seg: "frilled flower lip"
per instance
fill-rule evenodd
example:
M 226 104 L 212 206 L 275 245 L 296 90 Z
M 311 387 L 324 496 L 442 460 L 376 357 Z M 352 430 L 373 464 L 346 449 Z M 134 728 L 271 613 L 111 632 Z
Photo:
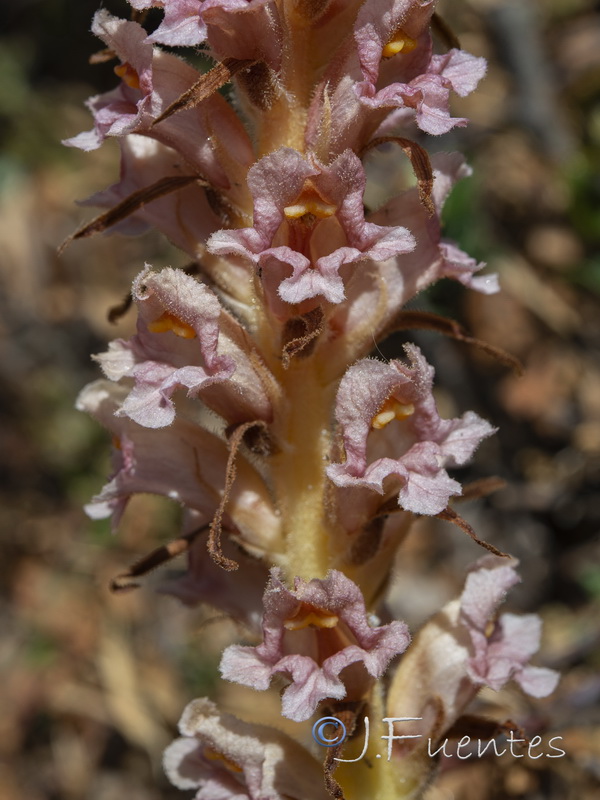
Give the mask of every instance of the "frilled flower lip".
M 345 151 L 328 167 L 314 160 L 310 161 L 293 149 L 284 147 L 262 158 L 248 173 L 248 183 L 254 199 L 254 227 L 233 231 L 221 231 L 211 235 L 207 249 L 216 254 L 234 254 L 243 256 L 262 269 L 280 275 L 277 291 L 280 298 L 289 303 L 298 303 L 319 295 L 332 303 L 340 303 L 345 297 L 344 284 L 338 270 L 344 265 L 366 260 L 381 261 L 412 250 L 415 245 L 412 235 L 403 227 L 385 227 L 366 222 L 364 216 L 363 197 L 366 178 L 359 158 L 351 151 Z M 336 219 L 345 242 L 330 252 L 323 251 L 325 237 L 318 237 L 319 223 L 311 212 L 312 205 L 306 204 L 306 213 L 302 215 L 303 192 L 307 187 L 320 198 L 322 215 Z M 311 230 L 303 234 L 306 246 L 301 253 L 289 244 L 279 244 L 282 225 L 289 225 L 292 215 L 305 219 L 311 217 Z
M 443 55 L 431 55 L 426 31 L 435 7 L 435 0 L 420 2 L 413 0 L 366 0 L 357 17 L 354 33 L 363 80 L 356 83 L 355 90 L 361 102 L 369 108 L 405 108 L 414 110 L 418 126 L 426 132 L 435 135 L 446 133 L 454 127 L 467 125 L 465 118 L 451 118 L 449 111 L 450 90 L 462 97 L 474 90 L 486 71 L 485 59 L 475 57 L 461 50 L 453 49 Z M 381 69 L 389 43 L 396 38 L 405 38 L 410 53 L 416 47 L 415 54 L 406 56 L 404 46 L 394 62 L 405 81 L 397 81 L 394 68 Z M 396 61 L 408 58 L 408 62 Z
M 278 64 L 279 49 L 276 40 L 277 26 L 265 11 L 267 6 L 274 6 L 273 0 L 129 0 L 131 5 L 138 10 L 159 7 L 164 10 L 164 19 L 149 37 L 149 41 L 171 46 L 196 46 L 207 41 L 219 58 L 231 57 L 243 59 L 264 57 L 271 64 Z M 272 25 L 268 36 L 264 35 L 266 25 Z
M 339 487 L 364 487 L 384 495 L 384 479 L 394 475 L 402 481 L 398 503 L 406 510 L 421 514 L 436 515 L 446 508 L 450 496 L 462 493 L 460 485 L 448 476 L 444 467 L 462 465 L 468 460 L 482 439 L 495 431 L 491 426 L 472 412 L 468 412 L 461 418 L 446 420 L 440 418 L 432 392 L 433 370 L 415 345 L 405 345 L 410 365 L 397 361 L 385 363 L 366 358 L 349 368 L 341 381 L 336 402 L 336 418 L 341 428 L 346 457 L 345 463 L 331 465 L 326 469 L 329 479 Z M 368 463 L 368 441 L 371 435 L 388 437 L 388 431 L 374 430 L 385 404 L 398 407 L 389 420 L 383 417 L 382 426 L 395 425 L 395 413 L 404 429 L 400 445 L 389 442 L 390 454 Z M 405 448 L 403 453 L 392 452 L 398 446 Z
M 416 734 L 423 738 L 406 744 L 407 750 L 421 746 L 427 736 L 439 740 L 462 715 L 483 685 L 498 691 L 513 678 L 528 695 L 541 698 L 553 692 L 559 675 L 552 670 L 530 666 L 526 663 L 539 647 L 540 619 L 535 615 L 518 616 L 503 613 L 496 622 L 496 613 L 508 590 L 520 580 L 515 568 L 518 562 L 514 559 L 486 556 L 472 565 L 460 597 L 449 602 L 421 628 L 392 678 L 388 695 L 388 714 L 392 716 L 415 717 L 414 722 L 402 726 L 402 734 Z M 435 703 L 432 697 L 431 687 L 435 687 Z
M 206 4 L 199 0 L 129 0 L 131 6 L 137 10 L 143 10 L 155 7 L 164 8 L 164 18 L 160 24 L 149 37 L 150 41 L 172 46 L 196 46 L 205 41 L 207 31 L 201 15 L 201 7 Z
M 473 56 L 463 51 L 454 49 L 442 56 L 433 56 L 425 72 L 407 83 L 393 83 L 377 92 L 373 84 L 367 81 L 359 83 L 354 87 L 361 102 L 371 108 L 406 108 L 415 110 L 416 121 L 420 129 L 432 135 L 441 135 L 456 127 L 465 127 L 469 121 L 465 118 L 453 117 L 449 113 L 450 92 L 454 90 L 461 98 L 473 91 L 486 72 L 486 63 L 484 59 Z
M 190 397 L 209 385 L 229 379 L 237 367 L 230 357 L 219 355 L 217 351 L 221 307 L 217 298 L 209 289 L 181 271 L 168 268 L 156 274 L 147 265 L 133 283 L 132 294 L 138 307 L 138 333 L 128 342 L 119 339 L 112 343 L 110 350 L 97 358 L 109 379 L 133 378 L 135 384 L 118 413 L 129 417 L 144 427 L 161 428 L 171 424 L 175 417 L 175 407 L 171 397 L 178 388 L 185 388 Z
M 225 650 L 220 665 L 223 678 L 262 690 L 267 689 L 274 675 L 281 673 L 291 681 L 282 696 L 282 715 L 297 721 L 307 720 L 325 698 L 340 699 L 347 697 L 349 688 L 341 671 L 353 664 L 362 664 L 364 668 L 359 678 L 353 675 L 351 692 L 367 690 L 372 680 L 381 677 L 391 659 L 406 649 L 410 640 L 406 623 L 398 621 L 376 627 L 369 625 L 363 598 L 359 588 L 341 572 L 332 569 L 325 579 L 302 580 L 296 577 L 293 590 L 289 590 L 282 581 L 280 571 L 274 568 L 264 596 L 263 643 L 256 647 L 233 645 Z M 314 657 L 303 654 L 308 651 L 315 653 Z
M 215 704 L 206 698 L 193 700 L 184 711 L 178 727 L 183 737 L 174 741 L 165 752 L 163 761 L 166 774 L 175 787 L 186 790 L 198 789 L 197 800 L 280 800 L 284 797 L 299 800 L 309 797 L 319 800 L 325 800 L 329 797 L 323 784 L 322 767 L 303 747 L 282 732 L 266 726 L 244 722 L 231 715 L 219 711 Z
M 221 304 L 218 298 L 209 288 L 181 270 L 167 268 L 155 273 L 148 265 L 134 281 L 132 292 L 138 311 L 137 334 L 129 340 L 117 340 L 111 343 L 108 352 L 96 357 L 107 377 L 113 381 L 132 380 L 133 386 L 118 412 L 145 427 L 158 428 L 170 425 L 176 417 L 176 407 L 172 398 L 176 391 L 185 389 L 189 398 L 200 396 L 208 406 L 230 424 L 254 420 L 271 420 L 272 411 L 271 402 L 253 356 L 245 330 Z
M 153 48 L 144 29 L 138 23 L 120 19 L 111 15 L 106 9 L 101 9 L 95 13 L 92 25 L 92 32 L 117 54 L 123 65 L 127 66 L 136 80 L 124 81 L 115 89 L 107 93 L 90 98 L 87 104 L 94 116 L 94 129 L 64 141 L 64 144 L 86 150 L 98 148 L 107 136 L 123 136 L 140 128 L 151 114 L 154 90 L 153 79 Z
M 535 614 L 524 615 L 504 614 L 494 623 L 490 623 L 497 607 L 508 590 L 520 580 L 512 564 L 506 564 L 493 557 L 486 557 L 478 562 L 467 578 L 460 602 L 459 622 L 468 629 L 474 653 L 467 662 L 467 673 L 474 684 L 488 686 L 498 691 L 511 679 L 515 680 L 527 694 L 536 697 L 545 697 L 555 689 L 560 675 L 554 670 L 528 665 L 529 660 L 539 650 L 541 634 L 541 619 Z

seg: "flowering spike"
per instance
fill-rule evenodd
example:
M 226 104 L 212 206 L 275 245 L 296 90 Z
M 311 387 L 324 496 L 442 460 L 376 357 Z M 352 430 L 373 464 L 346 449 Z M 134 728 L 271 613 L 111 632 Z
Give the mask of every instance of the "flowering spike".
M 455 182 L 471 174 L 460 153 L 427 154 L 427 137 L 467 125 L 451 111 L 451 96 L 471 93 L 485 74 L 485 61 L 466 52 L 436 14 L 436 0 L 129 0 L 138 22 L 119 19 L 101 8 L 91 26 L 106 48 L 94 61 L 116 57 L 115 89 L 88 100 L 94 128 L 65 142 L 92 151 L 110 136 L 120 140 L 120 180 L 84 202 L 105 210 L 70 238 L 101 232 L 136 234 L 154 226 L 186 254 L 194 269 L 142 269 L 127 300 L 109 313 L 114 322 L 133 304 L 137 317 L 136 335 L 113 342 L 97 359 L 106 377 L 82 390 L 77 406 L 96 417 L 113 435 L 113 476 L 86 509 L 94 518 L 111 517 L 116 528 L 132 495 L 145 492 L 167 496 L 183 507 L 183 529 L 116 578 L 115 588 L 131 588 L 137 578 L 178 554 L 188 557 L 185 570 L 160 582 L 160 590 L 191 606 L 207 602 L 263 641 L 227 646 L 220 661 L 222 678 L 263 692 L 279 682 L 283 716 L 299 723 L 320 712 L 335 730 L 347 724 L 345 737 L 329 739 L 319 718 L 312 732 L 316 743 L 332 744 L 322 764 L 287 734 L 225 714 L 205 698 L 189 704 L 180 722 L 181 737 L 165 752 L 165 770 L 176 787 L 195 790 L 197 800 L 413 799 L 424 792 L 433 763 L 416 740 L 404 742 L 387 762 L 367 738 L 396 740 L 379 716 L 412 716 L 414 736 L 438 737 L 461 728 L 457 722 L 482 685 L 500 690 L 510 679 L 535 698 L 547 695 L 557 682 L 555 672 L 528 664 L 540 642 L 538 617 L 495 613 L 506 591 L 517 581 L 514 564 L 492 544 L 486 544 L 449 504 L 463 489 L 450 470 L 465 465 L 494 427 L 471 411 L 447 420 L 439 415 L 434 397 L 434 370 L 414 344 L 405 345 L 406 359 L 375 360 L 370 354 L 392 331 L 426 327 L 482 348 L 514 366 L 515 360 L 469 336 L 458 323 L 405 306 L 434 282 L 447 277 L 486 295 L 498 291 L 496 276 L 477 274 L 483 266 L 443 235 L 442 210 Z M 452 521 L 498 557 L 481 560 L 469 574 L 461 597 L 444 606 L 411 640 L 406 626 L 382 607 L 394 564 L 417 514 Z M 413 168 L 397 174 L 383 205 L 371 210 L 365 200 L 375 164 L 367 154 L 386 142 L 399 145 Z M 170 50 L 200 48 L 215 64 L 203 74 Z

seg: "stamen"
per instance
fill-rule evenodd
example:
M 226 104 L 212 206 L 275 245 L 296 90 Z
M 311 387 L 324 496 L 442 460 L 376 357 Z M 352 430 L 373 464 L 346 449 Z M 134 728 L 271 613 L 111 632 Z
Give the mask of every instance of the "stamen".
M 186 339 L 196 338 L 197 334 L 193 327 L 169 312 L 164 312 L 160 317 L 148 325 L 149 332 L 154 333 L 172 332 L 179 337 Z
M 417 46 L 417 41 L 410 37 L 400 29 L 394 34 L 390 40 L 384 47 L 382 53 L 382 58 L 389 58 L 401 52 L 404 54 L 412 52 Z
M 114 72 L 119 77 L 131 88 L 136 89 L 140 89 L 140 82 L 138 73 L 127 61 L 114 68 Z
M 378 413 L 374 416 L 371 422 L 371 427 L 378 430 L 382 429 L 395 419 L 400 421 L 409 417 L 414 413 L 415 409 L 414 404 L 402 404 L 394 398 L 390 396 L 385 402 Z
M 284 627 L 288 630 L 293 631 L 305 629 L 310 626 L 318 628 L 333 628 L 337 626 L 339 619 L 337 615 L 333 614 L 326 610 L 311 605 L 307 603 L 301 603 L 298 609 L 289 619 L 285 620 Z
M 313 222 L 317 219 L 324 219 L 333 216 L 337 210 L 336 206 L 331 204 L 324 198 L 320 194 L 309 182 L 307 182 L 295 203 L 284 208 L 284 214 L 288 220 L 297 220 L 306 217 L 311 217 Z
M 244 772 L 241 766 L 218 751 L 211 747 L 204 747 L 203 754 L 206 759 L 212 761 L 217 761 L 223 764 L 230 771 L 238 774 Z

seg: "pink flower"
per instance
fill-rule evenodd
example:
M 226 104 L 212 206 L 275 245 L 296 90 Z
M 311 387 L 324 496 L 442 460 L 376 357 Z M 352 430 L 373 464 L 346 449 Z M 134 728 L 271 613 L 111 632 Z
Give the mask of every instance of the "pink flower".
M 148 39 L 153 42 L 174 46 L 196 46 L 206 41 L 217 56 L 222 59 L 228 57 L 240 59 L 264 60 L 272 66 L 279 65 L 281 46 L 277 8 L 274 0 L 129 0 L 130 4 L 138 10 L 156 7 L 164 8 L 164 19 Z
M 344 300 L 344 283 L 340 270 L 343 266 L 369 260 L 378 261 L 409 251 L 415 246 L 411 234 L 403 227 L 382 227 L 365 221 L 362 201 L 366 177 L 359 158 L 348 150 L 328 166 L 304 159 L 298 152 L 289 148 L 282 148 L 260 160 L 248 173 L 248 183 L 254 198 L 254 227 L 233 231 L 222 231 L 212 235 L 208 243 L 209 251 L 219 254 L 238 254 L 250 260 L 262 270 L 267 291 L 275 291 L 286 303 L 299 303 L 320 295 L 333 304 Z
M 176 787 L 185 790 L 198 789 L 195 800 L 307 800 L 326 800 L 330 797 L 324 786 L 322 766 L 300 745 L 284 733 L 266 726 L 244 722 L 231 715 L 219 711 L 213 702 L 205 698 L 192 701 L 184 711 L 178 727 L 183 737 L 174 741 L 164 753 L 164 765 L 167 776 Z
M 541 633 L 541 620 L 534 614 L 519 616 L 508 613 L 502 615 L 490 628 L 489 623 L 496 608 L 507 589 L 519 581 L 519 577 L 511 566 L 498 566 L 496 560 L 488 558 L 478 562 L 479 568 L 469 573 L 460 602 L 460 622 L 468 629 L 474 652 L 467 662 L 467 673 L 475 685 L 486 685 L 496 690 L 501 689 L 510 679 L 514 679 L 526 693 L 536 697 L 544 697 L 553 691 L 558 681 L 558 673 L 550 669 L 528 666 L 529 659 L 539 650 Z
M 296 577 L 292 591 L 282 582 L 279 569 L 273 569 L 264 597 L 263 643 L 257 647 L 233 645 L 225 650 L 221 664 L 223 678 L 266 691 L 274 674 L 281 673 L 292 682 L 282 695 L 282 714 L 296 721 L 308 720 L 321 701 L 328 698 L 354 700 L 362 699 L 375 679 L 381 677 L 391 659 L 406 649 L 410 639 L 406 623 L 396 621 L 375 628 L 369 624 L 362 595 L 358 587 L 342 573 L 335 570 L 330 571 L 325 579 L 302 580 Z
M 495 430 L 471 411 L 459 419 L 444 420 L 439 417 L 432 393 L 433 369 L 425 360 L 416 345 L 405 345 L 410 365 L 395 360 L 388 363 L 365 359 L 349 368 L 341 381 L 336 402 L 336 418 L 341 428 L 346 458 L 344 463 L 329 465 L 327 475 L 338 487 L 365 487 L 383 495 L 398 492 L 399 504 L 406 510 L 421 514 L 437 514 L 446 508 L 450 496 L 462 493 L 460 485 L 448 476 L 444 467 L 462 465 L 467 461 L 481 441 Z
M 444 55 L 431 55 L 430 35 L 428 29 L 430 19 L 435 7 L 435 0 L 423 3 L 411 0 L 367 0 L 359 11 L 355 28 L 355 37 L 363 80 L 355 86 L 361 101 L 370 108 L 410 108 L 415 110 L 417 123 L 422 130 L 435 135 L 447 132 L 453 127 L 465 125 L 468 120 L 451 118 L 449 112 L 449 98 L 451 89 L 462 97 L 473 91 L 486 70 L 485 60 L 458 50 L 452 50 Z
M 175 149 L 193 171 L 203 176 L 216 186 L 228 189 L 230 181 L 210 139 L 209 131 L 219 129 L 219 141 L 241 170 L 253 161 L 252 147 L 249 138 L 237 116 L 226 100 L 217 93 L 195 107 L 171 116 L 156 126 L 151 125 L 164 111 L 200 78 L 199 73 L 177 57 L 154 48 L 145 31 L 139 24 L 114 17 L 103 8 L 96 13 L 91 30 L 115 52 L 122 63 L 115 70 L 122 79 L 119 87 L 107 93 L 90 98 L 87 104 L 94 116 L 94 129 L 65 141 L 65 145 L 91 150 L 98 148 L 107 136 L 122 136 L 132 133 L 143 134 Z
M 157 274 L 148 267 L 134 280 L 132 292 L 138 308 L 138 333 L 130 341 L 118 340 L 111 343 L 109 351 L 96 358 L 111 381 L 132 378 L 135 384 L 118 411 L 147 428 L 159 428 L 172 424 L 176 412 L 172 397 L 177 389 L 186 388 L 188 397 L 202 396 L 203 401 L 231 424 L 258 419 L 271 419 L 271 404 L 260 377 L 253 366 L 244 329 L 225 311 L 212 291 L 181 270 L 165 269 Z
M 487 555 L 474 564 L 468 576 L 461 597 L 450 602 L 419 631 L 392 679 L 388 696 L 388 712 L 389 716 L 416 717 L 421 720 L 402 724 L 402 734 L 420 734 L 422 739 L 413 741 L 406 749 L 422 745 L 428 735 L 439 741 L 464 711 L 483 685 L 499 691 L 512 677 L 528 695 L 543 697 L 554 691 L 559 675 L 553 670 L 528 666 L 527 662 L 539 647 L 540 622 L 536 615 L 517 616 L 504 613 L 497 622 L 493 622 L 495 612 L 508 590 L 520 580 L 514 568 L 517 562 Z
M 77 408 L 92 415 L 113 434 L 113 477 L 85 509 L 93 519 L 112 517 L 113 528 L 117 527 L 129 500 L 134 494 L 147 493 L 168 497 L 194 512 L 194 527 L 210 523 L 220 502 L 225 482 L 226 466 L 229 453 L 225 442 L 196 423 L 178 418 L 169 428 L 150 430 L 117 413 L 127 393 L 125 388 L 105 381 L 98 381 L 87 386 L 78 397 Z M 232 524 L 246 550 L 256 556 L 281 550 L 281 520 L 273 505 L 269 492 L 263 480 L 242 454 L 238 454 L 236 462 L 238 479 L 233 485 L 226 510 L 226 522 Z

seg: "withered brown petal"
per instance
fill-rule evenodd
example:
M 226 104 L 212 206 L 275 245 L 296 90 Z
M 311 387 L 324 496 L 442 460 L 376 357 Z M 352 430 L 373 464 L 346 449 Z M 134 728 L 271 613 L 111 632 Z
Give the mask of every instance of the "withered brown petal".
M 362 150 L 360 154 L 361 158 L 370 150 L 383 144 L 391 142 L 399 145 L 405 154 L 410 159 L 417 181 L 420 201 L 427 210 L 430 216 L 434 216 L 435 210 L 432 198 L 432 194 L 434 178 L 431 163 L 427 151 L 418 144 L 410 139 L 392 136 L 383 136 L 371 140 Z
M 202 75 L 198 81 L 171 104 L 167 108 L 153 123 L 154 126 L 163 121 L 175 113 L 187 109 L 192 108 L 207 99 L 215 92 L 231 80 L 236 73 L 253 65 L 258 62 L 248 59 L 240 59 L 228 58 L 217 64 L 213 69 Z
M 459 39 L 450 26 L 437 12 L 433 13 L 431 21 L 433 31 L 446 46 L 450 49 L 454 48 L 459 50 L 462 49 Z
M 219 566 L 228 571 L 238 570 L 239 566 L 237 562 L 223 555 L 220 542 L 225 508 L 228 502 L 232 487 L 237 473 L 236 458 L 245 436 L 251 428 L 264 427 L 265 423 L 261 421 L 250 421 L 239 425 L 231 435 L 229 439 L 229 454 L 226 469 L 225 484 L 221 501 L 209 529 L 208 550 L 214 562 Z
M 165 177 L 148 186 L 134 192 L 112 208 L 87 223 L 65 239 L 58 249 L 59 256 L 73 240 L 84 238 L 103 232 L 137 211 L 145 205 L 177 190 L 196 182 L 203 186 L 208 186 L 207 182 L 198 175 L 178 175 Z
M 187 551 L 193 540 L 208 526 L 204 526 L 193 531 L 155 549 L 137 561 L 124 572 L 116 576 L 110 583 L 110 590 L 115 593 L 129 591 L 139 588 L 140 584 L 133 579 L 146 575 L 168 561 Z
M 466 533 L 479 545 L 495 555 L 500 557 L 511 558 L 510 554 L 501 551 L 492 545 L 477 537 L 472 527 L 459 515 L 451 507 L 447 507 L 445 510 L 436 515 L 439 519 L 450 522 L 457 526 Z
M 292 357 L 305 357 L 310 355 L 318 337 L 323 330 L 323 312 L 321 306 L 317 307 L 301 317 L 295 317 L 287 321 L 283 331 L 282 362 L 284 368 L 288 370 Z
M 506 487 L 507 484 L 505 480 L 497 476 L 488 477 L 473 481 L 467 484 L 463 485 L 463 490 L 461 495 L 455 498 L 453 502 L 464 502 L 485 497 L 493 493 Z
M 386 335 L 396 331 L 414 329 L 436 331 L 456 340 L 475 346 L 514 371 L 518 375 L 523 374 L 523 366 L 518 359 L 503 349 L 471 336 L 459 323 L 452 319 L 443 317 L 434 313 L 414 310 L 416 311 L 401 311 L 392 321 L 386 329 Z

